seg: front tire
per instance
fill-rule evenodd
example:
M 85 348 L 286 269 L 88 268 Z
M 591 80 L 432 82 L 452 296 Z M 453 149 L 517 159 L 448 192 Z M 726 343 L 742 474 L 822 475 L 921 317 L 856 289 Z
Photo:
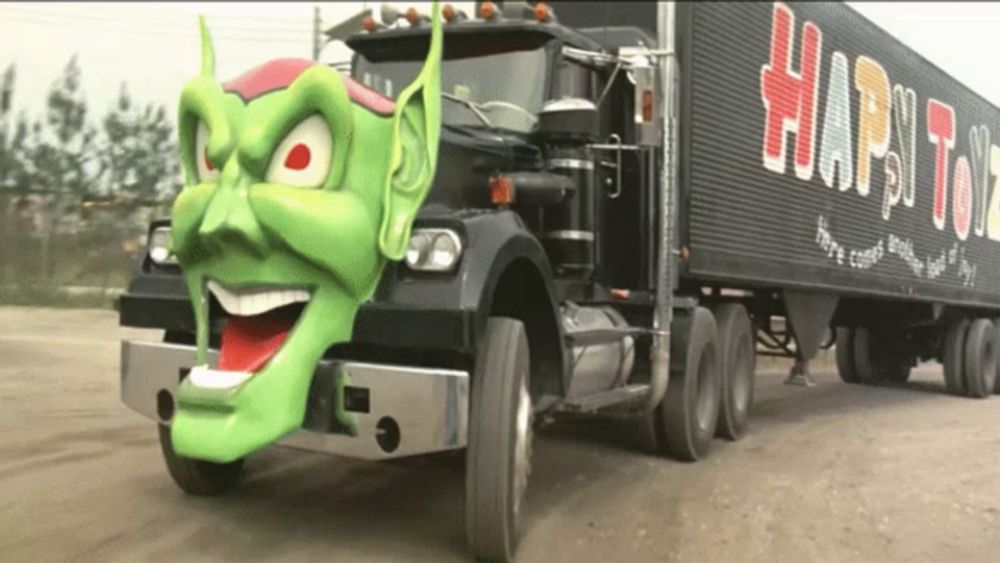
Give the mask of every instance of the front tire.
M 169 426 L 159 424 L 159 439 L 164 460 L 170 475 L 174 481 L 184 492 L 196 496 L 218 496 L 234 488 L 241 482 L 243 474 L 243 458 L 223 464 L 194 459 L 181 456 L 174 451 L 171 440 Z
M 532 405 L 528 389 L 530 365 L 528 342 L 523 322 L 510 318 L 492 317 L 488 322 L 484 339 L 478 353 L 471 388 L 468 448 L 466 455 L 466 532 L 469 548 L 474 556 L 482 560 L 508 561 L 513 558 L 519 538 L 518 524 L 530 468 L 532 429 Z

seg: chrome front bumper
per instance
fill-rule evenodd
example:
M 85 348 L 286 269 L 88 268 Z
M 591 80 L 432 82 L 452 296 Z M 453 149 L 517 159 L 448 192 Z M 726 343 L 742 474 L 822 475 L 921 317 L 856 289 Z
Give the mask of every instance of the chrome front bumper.
M 386 459 L 463 448 L 467 442 L 469 387 L 468 373 L 463 371 L 324 360 L 316 371 L 311 389 L 303 428 L 280 440 L 277 445 L 367 459 Z M 124 403 L 138 413 L 162 424 L 169 424 L 174 407 L 174 399 L 179 382 L 195 363 L 195 348 L 191 346 L 139 341 L 123 341 L 121 349 L 121 395 Z M 357 436 L 336 432 L 333 412 L 335 380 L 346 381 L 352 398 L 344 409 L 357 419 Z M 209 365 L 215 366 L 217 353 L 210 350 Z

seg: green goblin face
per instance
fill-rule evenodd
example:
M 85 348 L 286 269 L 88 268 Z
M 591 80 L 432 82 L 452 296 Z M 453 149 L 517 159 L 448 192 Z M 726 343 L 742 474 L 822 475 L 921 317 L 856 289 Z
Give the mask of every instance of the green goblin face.
M 179 130 L 186 185 L 172 206 L 172 242 L 192 302 L 197 326 L 197 364 L 179 386 L 170 439 L 179 455 L 217 462 L 233 461 L 278 440 L 301 426 L 313 372 L 329 345 L 350 340 L 357 308 L 372 295 L 387 260 L 399 260 L 405 252 L 412 222 L 433 179 L 440 127 L 440 78 L 441 36 L 439 8 L 435 3 L 429 53 L 423 70 L 394 103 L 326 66 L 298 59 L 273 60 L 231 81 L 219 84 L 214 78 L 214 57 L 207 30 L 202 20 L 202 73 L 184 87 L 179 108 Z M 211 295 L 226 313 L 217 368 L 206 366 Z

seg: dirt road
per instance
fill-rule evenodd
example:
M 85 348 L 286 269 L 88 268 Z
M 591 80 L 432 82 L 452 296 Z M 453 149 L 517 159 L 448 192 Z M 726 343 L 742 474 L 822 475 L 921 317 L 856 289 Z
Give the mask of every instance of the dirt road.
M 833 373 L 817 374 L 817 388 L 781 386 L 782 372 L 760 373 L 751 434 L 738 443 L 717 442 L 710 458 L 697 464 L 684 464 L 639 454 L 629 431 L 606 421 L 549 427 L 537 442 L 521 561 L 759 561 L 998 560 L 1000 551 L 1000 396 L 983 401 L 944 396 L 939 367 L 928 366 L 905 388 L 870 388 L 841 384 Z M 114 312 L 0 308 L 0 561 L 311 561 L 464 560 L 461 472 L 452 465 L 429 459 L 376 464 L 279 449 L 268 450 L 248 461 L 248 481 L 235 495 L 217 500 L 184 497 L 173 485 L 162 464 L 153 424 L 123 407 L 118 398 L 118 340 L 125 334 L 155 338 L 157 334 L 118 329 Z

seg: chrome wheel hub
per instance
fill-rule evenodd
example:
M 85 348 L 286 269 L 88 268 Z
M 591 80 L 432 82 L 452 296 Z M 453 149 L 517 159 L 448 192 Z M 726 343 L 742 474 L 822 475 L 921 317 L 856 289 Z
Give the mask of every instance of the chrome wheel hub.
M 514 514 L 518 514 L 521 506 L 531 468 L 532 419 L 533 415 L 530 395 L 527 389 L 526 381 L 522 380 L 518 394 L 518 401 L 516 418 L 514 456 Z

